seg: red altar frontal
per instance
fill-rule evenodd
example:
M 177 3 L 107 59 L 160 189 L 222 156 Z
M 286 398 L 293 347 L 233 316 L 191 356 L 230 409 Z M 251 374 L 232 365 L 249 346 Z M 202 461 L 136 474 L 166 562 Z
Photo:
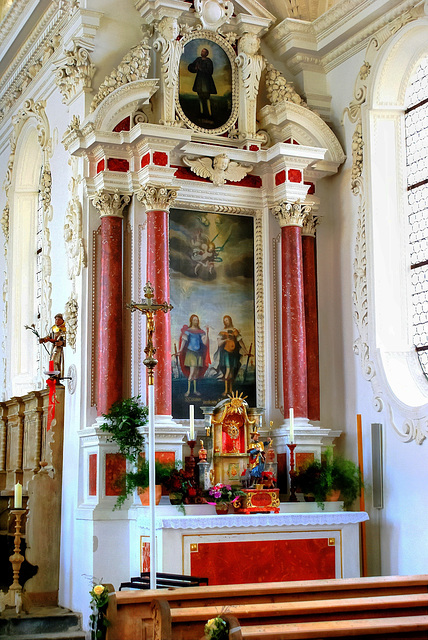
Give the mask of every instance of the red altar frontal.
M 359 523 L 369 519 L 365 512 L 322 511 L 299 513 L 295 510 L 306 506 L 282 504 L 280 513 L 213 515 L 201 512 L 200 506 L 189 507 L 187 516 L 177 515 L 167 507 L 161 507 L 156 520 L 159 571 L 208 577 L 210 584 L 241 584 L 245 583 L 350 577 L 360 577 L 359 534 Z M 137 517 L 136 523 L 139 534 L 139 565 L 136 572 L 149 570 L 149 547 L 148 516 L 145 512 Z

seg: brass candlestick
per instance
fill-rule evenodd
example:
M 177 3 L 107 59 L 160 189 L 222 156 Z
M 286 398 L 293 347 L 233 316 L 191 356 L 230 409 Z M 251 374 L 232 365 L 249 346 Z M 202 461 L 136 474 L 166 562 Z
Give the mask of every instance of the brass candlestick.
M 19 581 L 20 568 L 24 558 L 20 551 L 22 534 L 21 531 L 21 519 L 23 515 L 28 510 L 24 509 L 12 509 L 11 512 L 15 517 L 14 551 L 14 552 L 9 559 L 12 565 L 13 571 L 13 582 L 9 589 L 4 602 L 6 606 L 15 607 L 16 609 L 16 613 L 19 614 L 23 608 L 28 614 L 30 603 L 28 596 L 24 593 Z
M 296 481 L 295 460 L 294 451 L 296 447 L 296 444 L 291 444 L 287 443 L 287 447 L 289 448 L 290 456 L 290 468 L 289 472 L 290 480 L 290 491 L 289 502 L 297 502 L 296 491 Z

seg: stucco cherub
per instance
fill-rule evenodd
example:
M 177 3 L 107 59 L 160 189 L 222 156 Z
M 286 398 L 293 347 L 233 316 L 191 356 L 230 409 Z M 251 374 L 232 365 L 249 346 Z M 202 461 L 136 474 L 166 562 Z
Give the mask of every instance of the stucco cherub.
M 217 186 L 225 184 L 227 180 L 234 182 L 239 182 L 253 169 L 253 165 L 242 165 L 235 161 L 231 161 L 226 154 L 220 154 L 212 159 L 208 157 L 198 158 L 192 158 L 183 156 L 183 160 L 195 174 L 201 177 L 208 178 Z

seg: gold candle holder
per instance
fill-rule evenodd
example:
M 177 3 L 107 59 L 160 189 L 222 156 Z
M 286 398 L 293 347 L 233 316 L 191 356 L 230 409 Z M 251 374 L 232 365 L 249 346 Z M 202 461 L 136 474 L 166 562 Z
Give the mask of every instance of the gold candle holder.
M 23 591 L 22 587 L 19 582 L 20 569 L 25 557 L 20 552 L 22 534 L 21 531 L 21 519 L 28 509 L 12 509 L 11 514 L 15 516 L 14 552 L 9 558 L 13 569 L 13 582 L 8 591 L 5 597 L 4 604 L 10 607 L 15 607 L 17 615 L 23 610 L 28 613 L 30 606 L 30 602 L 28 597 Z

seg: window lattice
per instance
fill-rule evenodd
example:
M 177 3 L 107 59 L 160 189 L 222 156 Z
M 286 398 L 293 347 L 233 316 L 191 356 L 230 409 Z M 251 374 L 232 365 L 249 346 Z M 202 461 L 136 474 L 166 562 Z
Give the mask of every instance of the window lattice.
M 405 129 L 406 133 L 406 147 L 409 225 L 410 230 L 409 238 L 411 269 L 411 281 L 413 312 L 413 339 L 424 373 L 428 378 L 428 56 L 421 61 L 410 83 L 406 97 Z

